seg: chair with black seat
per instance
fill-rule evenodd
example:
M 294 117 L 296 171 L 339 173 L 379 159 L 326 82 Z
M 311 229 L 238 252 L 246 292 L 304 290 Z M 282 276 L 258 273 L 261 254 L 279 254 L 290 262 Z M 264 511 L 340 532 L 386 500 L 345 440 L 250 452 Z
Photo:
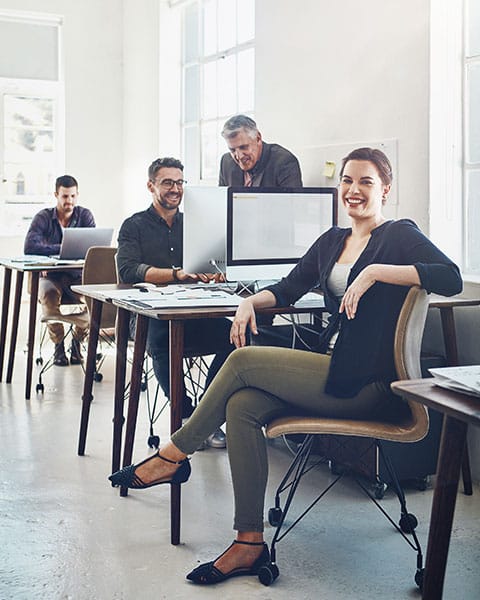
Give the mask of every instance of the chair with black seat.
M 420 588 L 423 580 L 422 552 L 415 530 L 418 520 L 407 509 L 405 496 L 392 464 L 382 447 L 382 441 L 415 442 L 423 438 L 428 433 L 429 421 L 427 409 L 419 403 L 402 401 L 399 397 L 397 414 L 375 415 L 370 419 L 358 420 L 340 418 L 293 416 L 276 419 L 267 426 L 266 434 L 269 439 L 290 434 L 306 434 L 284 478 L 278 487 L 275 498 L 275 506 L 269 510 L 269 521 L 276 529 L 271 546 L 271 563 L 262 568 L 259 574 L 260 581 L 268 586 L 278 577 L 279 571 L 276 562 L 276 545 L 348 471 L 342 471 L 291 525 L 284 527 L 286 517 L 301 479 L 308 472 L 324 458 L 313 465 L 309 462 L 314 439 L 317 434 L 341 436 L 356 436 L 372 439 L 390 474 L 393 486 L 400 503 L 400 519 L 398 525 L 385 511 L 359 477 L 352 473 L 354 480 L 416 552 L 417 562 L 415 581 Z M 410 289 L 403 304 L 397 323 L 394 344 L 394 358 L 398 379 L 421 378 L 420 357 L 421 344 L 428 307 L 427 292 L 415 286 Z M 288 491 L 283 508 L 281 506 L 281 494 Z

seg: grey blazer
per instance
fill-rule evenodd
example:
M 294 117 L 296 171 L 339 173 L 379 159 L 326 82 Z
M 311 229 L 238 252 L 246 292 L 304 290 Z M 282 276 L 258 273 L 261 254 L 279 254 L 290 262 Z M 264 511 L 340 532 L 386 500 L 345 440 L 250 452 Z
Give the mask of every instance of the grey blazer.
M 253 182 L 253 187 L 302 187 L 302 179 L 300 167 L 298 159 L 288 150 L 277 144 L 269 144 L 263 141 L 262 152 L 260 159 L 252 170 Z M 230 153 L 225 153 L 221 159 L 219 181 L 219 186 L 244 186 L 244 173 L 240 167 L 234 161 Z

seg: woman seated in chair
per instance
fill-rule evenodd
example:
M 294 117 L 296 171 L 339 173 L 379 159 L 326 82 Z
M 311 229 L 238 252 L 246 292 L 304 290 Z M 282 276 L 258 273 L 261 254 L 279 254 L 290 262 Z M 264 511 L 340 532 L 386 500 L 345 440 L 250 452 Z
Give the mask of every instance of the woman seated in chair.
M 319 416 L 362 418 L 397 402 L 388 385 L 396 378 L 393 355 L 394 332 L 398 316 L 409 287 L 415 285 L 442 295 L 450 296 L 463 290 L 459 268 L 422 234 L 414 222 L 408 219 L 388 220 L 381 214 L 393 181 L 389 159 L 378 149 L 360 148 L 353 151 L 343 160 L 340 176 L 339 199 L 351 221 L 350 228 L 333 227 L 317 240 L 286 278 L 246 299 L 240 304 L 231 327 L 231 340 L 237 348 L 226 361 L 191 418 L 159 451 L 137 465 L 131 465 L 110 476 L 111 483 L 138 489 L 169 482 L 182 483 L 189 478 L 190 466 L 187 458 L 212 431 L 226 421 L 228 450 L 234 491 L 236 540 L 219 557 L 194 569 L 186 578 L 198 584 L 213 584 L 238 575 L 254 575 L 269 559 L 268 548 L 263 539 L 264 520 L 263 511 L 268 468 L 264 425 L 283 415 L 304 414 Z M 257 331 L 255 309 L 290 305 L 315 286 L 324 292 L 326 307 L 332 318 L 321 335 L 319 353 L 274 347 L 246 346 L 247 326 L 254 335 Z

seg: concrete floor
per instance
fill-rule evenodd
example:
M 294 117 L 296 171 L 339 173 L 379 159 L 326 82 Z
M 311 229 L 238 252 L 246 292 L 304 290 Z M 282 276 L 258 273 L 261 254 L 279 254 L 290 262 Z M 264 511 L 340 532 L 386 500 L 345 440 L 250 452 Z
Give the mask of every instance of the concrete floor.
M 169 486 L 133 492 L 121 499 L 106 479 L 110 469 L 113 374 L 113 356 L 109 356 L 103 368 L 104 380 L 95 385 L 86 456 L 78 457 L 76 453 L 83 376 L 81 367 L 53 368 L 44 376 L 45 394 L 24 400 L 24 377 L 25 355 L 18 351 L 13 384 L 0 383 L 0 599 L 132 600 L 241 598 L 287 600 L 297 599 L 358 600 L 378 598 L 420 599 L 414 582 L 415 554 L 376 509 L 348 482 L 342 483 L 279 545 L 277 559 L 282 574 L 272 587 L 263 587 L 255 577 L 239 578 L 215 587 L 201 588 L 187 582 L 183 576 L 199 563 L 213 558 L 232 541 L 232 496 L 226 451 L 213 449 L 196 453 L 192 460 L 193 476 L 183 488 L 181 545 L 174 547 L 169 544 Z M 472 600 L 480 598 L 480 490 L 477 485 L 471 498 L 459 493 L 444 594 L 445 599 Z M 417 532 L 425 549 L 432 492 L 409 491 L 407 495 L 410 511 L 416 514 L 420 523 Z M 267 507 L 271 504 L 274 486 L 285 470 L 291 456 L 282 442 L 270 446 L 271 468 Z M 136 439 L 135 460 L 145 457 L 148 423 L 143 399 Z M 332 477 L 326 466 L 314 471 L 299 496 L 304 499 Z M 398 516 L 397 502 L 389 491 L 381 504 Z M 157 433 L 165 437 L 169 428 L 167 413 L 157 423 Z M 271 539 L 272 528 L 267 526 L 267 539 Z

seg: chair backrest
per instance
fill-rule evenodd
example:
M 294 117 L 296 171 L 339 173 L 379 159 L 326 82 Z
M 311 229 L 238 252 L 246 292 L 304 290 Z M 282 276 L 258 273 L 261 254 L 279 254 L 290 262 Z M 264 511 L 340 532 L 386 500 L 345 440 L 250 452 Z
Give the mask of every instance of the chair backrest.
M 398 379 L 416 379 L 422 377 L 420 357 L 422 341 L 429 303 L 426 291 L 414 285 L 409 291 L 405 299 L 397 321 L 394 343 L 394 358 Z M 413 427 L 410 435 L 411 439 L 406 441 L 417 441 L 421 439 L 428 433 L 429 425 L 429 416 L 426 407 L 422 404 L 412 401 L 407 401 L 411 412 Z
M 115 258 L 117 251 L 115 247 L 94 246 L 89 248 L 86 255 L 82 275 L 82 285 L 95 284 L 116 283 L 117 281 Z M 102 316 L 100 328 L 107 329 L 115 327 L 116 312 L 116 308 L 109 304 L 104 304 L 102 311 Z M 86 298 L 87 305 L 90 311 L 91 299 Z
M 422 377 L 420 360 L 421 346 L 429 303 L 426 291 L 414 285 L 409 291 L 404 302 L 397 321 L 394 343 L 394 358 L 397 374 L 399 379 L 414 379 Z
M 267 437 L 272 438 L 287 434 L 302 433 L 358 436 L 402 442 L 413 442 L 421 440 L 428 432 L 429 422 L 428 413 L 425 406 L 413 401 L 407 401 L 409 411 L 403 411 L 398 415 L 383 415 L 379 413 L 377 419 L 350 419 L 346 418 L 293 416 L 281 417 L 270 422 L 266 429 Z M 428 307 L 428 300 L 426 292 L 415 285 L 408 292 L 398 317 L 394 341 L 394 358 L 398 379 L 405 379 L 421 377 L 420 357 L 421 345 Z

